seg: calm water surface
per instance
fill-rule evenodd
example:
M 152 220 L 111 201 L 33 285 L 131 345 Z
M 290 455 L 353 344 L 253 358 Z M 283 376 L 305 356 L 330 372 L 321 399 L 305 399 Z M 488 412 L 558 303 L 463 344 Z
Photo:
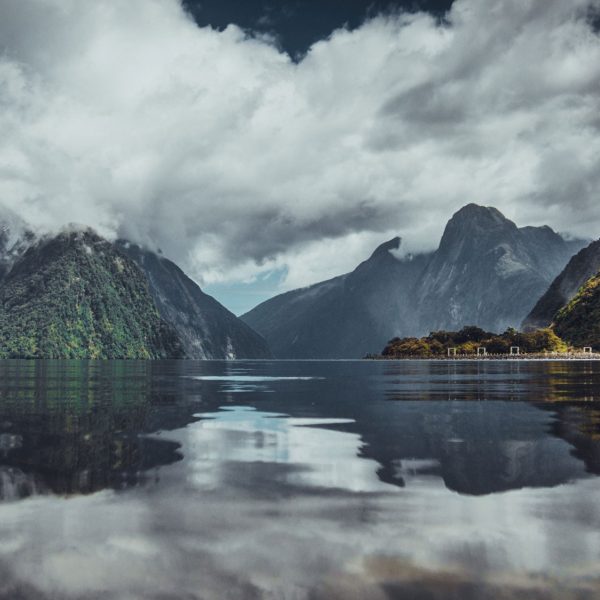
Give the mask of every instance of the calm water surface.
M 4 599 L 217 599 L 335 600 L 340 599 L 600 599 L 600 363 L 588 362 L 37 362 L 0 361 L 0 597 Z

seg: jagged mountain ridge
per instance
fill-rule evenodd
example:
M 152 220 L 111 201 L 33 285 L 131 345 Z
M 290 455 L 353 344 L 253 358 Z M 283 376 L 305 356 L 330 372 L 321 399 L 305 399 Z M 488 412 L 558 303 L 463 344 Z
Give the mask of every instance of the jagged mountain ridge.
M 270 358 L 272 355 L 265 340 L 247 325 L 213 298 L 202 291 L 176 264 L 164 257 L 126 241 L 121 240 L 116 243 L 120 250 L 133 259 L 147 277 L 151 294 L 161 317 L 177 331 L 187 357 L 197 359 Z
M 35 358 L 76 359 L 91 358 L 112 359 L 116 358 L 137 359 L 177 358 L 184 355 L 175 331 L 160 318 L 149 293 L 146 279 L 135 263 L 121 253 L 111 244 L 92 231 L 65 232 L 55 237 L 42 239 L 27 249 L 4 278 L 0 290 L 0 358 Z
M 417 293 L 421 327 L 424 332 L 443 329 L 456 330 L 468 324 L 475 324 L 487 330 L 501 332 L 510 327 L 519 327 L 522 319 L 518 316 L 527 314 L 533 304 L 579 246 L 579 242 L 568 242 L 547 226 L 518 228 L 516 224 L 502 215 L 497 209 L 470 204 L 457 212 L 448 223 L 439 246 L 424 272 Z
M 391 337 L 421 336 L 438 329 L 459 329 L 465 325 L 477 325 L 489 331 L 502 331 L 510 326 L 518 327 L 533 305 L 571 257 L 585 242 L 567 241 L 548 227 L 518 227 L 494 208 L 469 204 L 457 212 L 448 222 L 438 249 L 432 253 L 398 259 L 392 253 L 401 243 L 398 237 L 380 246 L 371 257 L 351 273 L 270 299 L 242 316 L 246 322 L 264 336 L 277 358 L 358 358 L 369 352 L 378 352 Z
M 523 323 L 523 328 L 532 328 L 545 327 L 550 325 L 559 311 L 571 301 L 588 280 L 600 270 L 600 240 L 593 242 L 573 256 L 565 268 L 556 278 L 545 293 L 538 301 Z

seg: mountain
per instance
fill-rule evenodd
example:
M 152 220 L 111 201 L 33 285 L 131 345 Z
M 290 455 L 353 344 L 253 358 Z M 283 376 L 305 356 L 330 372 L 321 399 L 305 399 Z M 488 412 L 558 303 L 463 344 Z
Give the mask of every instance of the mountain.
M 559 310 L 569 303 L 576 295 L 580 288 L 594 275 L 600 270 L 600 239 L 578 252 L 569 262 L 565 268 L 552 283 L 547 291 L 538 301 L 523 323 L 523 328 L 537 328 L 546 327 L 551 324 Z
M 147 281 L 137 265 L 108 242 L 90 230 L 65 232 L 53 238 L 45 238 L 32 245 L 17 259 L 0 286 L 0 358 L 122 358 L 139 359 L 181 357 L 183 352 L 177 335 L 159 316 L 148 289 Z
M 423 274 L 417 294 L 420 313 L 421 331 L 426 332 L 442 329 L 457 330 L 467 324 L 474 324 L 489 331 L 501 332 L 510 327 L 520 327 L 522 316 L 528 314 L 535 301 L 583 243 L 566 241 L 549 227 L 518 227 L 494 208 L 469 204 L 457 212 L 447 224 L 440 245 Z
M 3 207 L 0 210 L 0 282 L 6 276 L 18 258 L 34 243 L 35 239 L 34 235 L 23 220 L 11 211 Z
M 489 331 L 501 332 L 508 327 L 518 327 L 535 302 L 572 256 L 585 242 L 567 241 L 548 227 L 518 227 L 494 208 L 469 204 L 457 212 L 447 224 L 438 249 L 433 253 L 399 258 L 401 241 L 398 237 L 379 247 L 372 256 L 351 273 L 299 290 L 292 291 L 268 300 L 242 316 L 243 320 L 264 336 L 277 358 L 358 358 L 370 352 L 379 352 L 392 337 L 421 336 L 438 329 L 458 330 L 465 325 L 476 325 Z
M 164 326 L 178 339 L 182 347 L 176 352 L 184 351 L 186 358 L 201 359 L 254 358 L 268 358 L 272 356 L 265 340 L 242 321 L 205 293 L 173 262 L 163 257 L 125 241 L 117 241 L 112 250 L 136 270 L 150 293 L 150 300 L 157 310 Z M 92 270 L 102 265 L 88 259 L 83 261 L 79 260 L 90 256 L 85 248 L 99 245 L 105 248 L 102 252 L 108 253 L 107 246 L 110 242 L 105 242 L 90 230 L 77 232 L 81 239 L 76 243 L 76 232 L 70 232 L 73 237 L 68 243 L 66 233 L 53 240 L 46 238 L 39 244 L 25 223 L 13 213 L 5 209 L 0 209 L 0 287 L 2 296 L 9 301 L 11 294 L 18 293 L 12 271 L 14 266 L 20 265 L 14 274 L 26 272 L 25 276 L 34 279 L 47 276 L 36 272 L 37 267 L 47 268 L 44 255 L 51 251 L 57 255 L 57 245 L 71 250 L 68 260 L 74 260 L 77 252 L 83 252 L 82 257 L 78 257 L 82 277 L 96 278 L 96 273 L 85 274 L 86 265 Z M 59 264 L 52 267 L 52 276 L 58 279 L 69 271 L 61 267 L 63 259 L 55 257 Z M 172 355 L 172 351 L 154 353 L 150 347 L 147 354 L 142 351 L 140 356 L 158 357 L 165 355 Z M 31 352 L 20 345 L 9 350 L 20 355 Z M 15 328 L 9 336 L 13 338 L 22 336 Z M 19 264 L 30 247 L 25 266 Z M 124 349 L 111 346 L 111 355 Z M 122 306 L 124 312 L 135 307 Z M 91 285 L 85 291 L 97 291 Z M 48 349 L 45 345 L 43 350 L 38 348 L 37 352 L 44 352 Z M 15 327 L 21 323 L 20 317 L 15 323 Z M 52 356 L 56 355 L 57 349 L 52 349 Z M 11 311 L 16 311 L 15 307 L 11 305 Z M 79 349 L 75 354 L 80 355 Z
M 596 349 L 600 349 L 600 271 L 588 279 L 569 303 L 556 314 L 554 321 L 554 328 L 558 335 L 571 344 L 578 347 L 590 346 Z
M 173 262 L 139 246 L 125 241 L 119 241 L 116 246 L 137 264 L 147 277 L 150 293 L 161 317 L 175 329 L 182 343 L 186 356 L 193 359 L 270 358 L 272 355 L 265 340 L 242 321 L 213 298 L 205 293 Z
M 400 260 L 391 253 L 401 246 L 401 238 L 395 238 L 379 247 L 368 260 L 359 265 L 353 272 L 306 288 L 289 292 L 268 300 L 241 318 L 265 337 L 274 355 L 278 358 L 334 358 L 358 356 L 365 349 L 377 348 L 381 340 L 387 340 L 391 330 L 415 331 L 412 290 L 426 263 L 426 256 L 409 256 Z

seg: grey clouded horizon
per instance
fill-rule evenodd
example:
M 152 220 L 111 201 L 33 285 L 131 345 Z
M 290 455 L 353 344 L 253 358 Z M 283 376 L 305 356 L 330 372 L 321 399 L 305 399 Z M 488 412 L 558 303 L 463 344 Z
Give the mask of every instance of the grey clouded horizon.
M 377 15 L 353 30 L 340 29 L 313 45 L 301 60 L 294 60 L 267 35 L 251 35 L 233 24 L 222 31 L 198 25 L 177 0 L 18 0 L 0 0 L 0 202 L 42 230 L 54 230 L 71 221 L 93 226 L 105 235 L 126 237 L 164 251 L 202 284 L 239 285 L 275 271 L 285 273 L 276 289 L 306 285 L 350 270 L 380 243 L 398 234 L 412 252 L 436 248 L 444 225 L 453 212 L 469 202 L 495 206 L 522 226 L 548 224 L 559 231 L 592 238 L 600 237 L 600 38 L 591 23 L 600 12 L 600 0 L 456 0 L 443 21 L 425 12 Z

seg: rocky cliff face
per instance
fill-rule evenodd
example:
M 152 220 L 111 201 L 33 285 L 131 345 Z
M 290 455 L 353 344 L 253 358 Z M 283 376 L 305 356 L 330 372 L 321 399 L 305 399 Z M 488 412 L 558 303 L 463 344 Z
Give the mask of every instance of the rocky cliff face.
M 65 232 L 54 238 L 41 240 L 29 248 L 14 264 L 0 286 L 0 358 L 119 358 L 138 359 L 180 357 L 183 353 L 177 335 L 159 316 L 150 295 L 145 277 L 136 264 L 117 250 L 114 246 L 91 231 Z
M 489 331 L 501 332 L 510 327 L 520 327 L 522 316 L 528 314 L 536 300 L 579 247 L 579 242 L 568 242 L 548 227 L 531 227 L 519 228 L 495 209 L 470 204 L 456 213 L 448 223 L 439 246 L 423 274 L 417 294 L 420 311 L 421 330 L 425 332 L 441 329 L 457 330 L 468 324 L 475 324 Z
M 502 331 L 509 327 L 518 327 L 533 305 L 583 242 L 568 242 L 548 227 L 518 227 L 495 209 L 471 204 L 456 213 L 448 223 L 438 249 L 432 253 L 398 260 L 394 251 L 401 244 L 397 238 L 382 246 L 353 272 L 326 282 L 278 296 L 260 305 L 242 317 L 251 326 L 264 335 L 277 358 L 358 358 L 369 352 L 378 352 L 391 337 L 421 336 L 438 329 L 456 330 L 466 325 L 476 325 L 489 331 Z
M 269 358 L 272 356 L 265 340 L 247 325 L 210 296 L 206 294 L 173 262 L 165 258 L 131 243 L 120 241 L 116 246 L 138 265 L 147 277 L 150 292 L 161 317 L 176 330 L 181 341 L 187 357 L 197 359 Z
M 564 269 L 552 283 L 547 291 L 538 301 L 523 323 L 523 328 L 533 328 L 546 327 L 551 324 L 560 309 L 567 305 L 576 295 L 582 286 L 594 275 L 600 270 L 600 240 L 592 243 L 580 251 L 572 258 Z

